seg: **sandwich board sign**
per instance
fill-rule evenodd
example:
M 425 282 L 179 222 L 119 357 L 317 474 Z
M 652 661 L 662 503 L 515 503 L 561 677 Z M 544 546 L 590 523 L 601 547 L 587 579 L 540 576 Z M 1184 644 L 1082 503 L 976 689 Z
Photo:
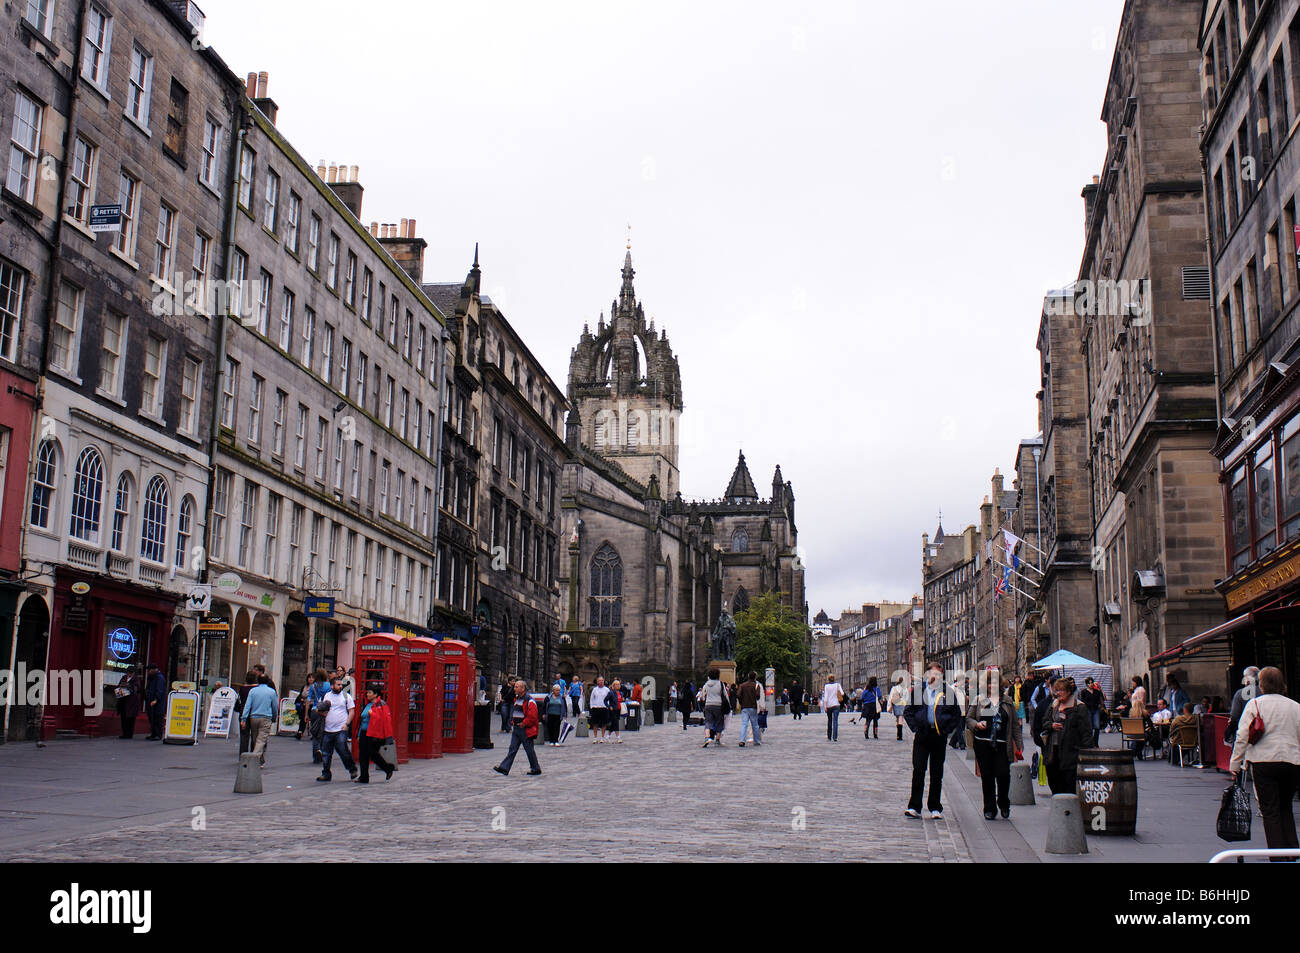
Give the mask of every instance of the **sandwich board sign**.
M 197 691 L 173 691 L 168 694 L 163 742 L 174 744 L 193 744 L 197 741 L 200 697 Z
M 213 692 L 210 699 L 204 737 L 229 737 L 233 721 L 234 709 L 238 696 L 237 690 L 227 687 L 223 687 Z

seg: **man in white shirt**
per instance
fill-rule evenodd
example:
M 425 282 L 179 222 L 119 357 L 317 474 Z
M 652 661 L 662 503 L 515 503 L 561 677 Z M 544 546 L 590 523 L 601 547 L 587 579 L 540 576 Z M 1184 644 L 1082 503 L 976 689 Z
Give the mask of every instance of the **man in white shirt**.
M 822 693 L 822 706 L 827 716 L 827 737 L 828 741 L 838 742 L 838 718 L 844 693 L 842 687 L 832 674 Z
M 343 678 L 336 675 L 332 682 L 332 691 L 324 696 L 317 708 L 325 708 L 324 732 L 321 743 L 321 752 L 323 759 L 322 774 L 316 780 L 320 782 L 332 781 L 331 766 L 333 751 L 337 750 L 352 779 L 357 779 L 358 770 L 348 748 L 348 737 L 355 710 L 355 703 L 351 694 L 344 691 Z
M 597 677 L 595 685 L 592 689 L 588 704 L 590 725 L 593 744 L 603 742 L 608 726 L 608 712 L 605 703 L 610 690 L 605 684 L 603 677 Z
M 1158 725 L 1167 724 L 1173 719 L 1173 713 L 1168 707 L 1163 697 L 1157 700 L 1156 710 L 1152 713 L 1151 717 L 1152 723 Z

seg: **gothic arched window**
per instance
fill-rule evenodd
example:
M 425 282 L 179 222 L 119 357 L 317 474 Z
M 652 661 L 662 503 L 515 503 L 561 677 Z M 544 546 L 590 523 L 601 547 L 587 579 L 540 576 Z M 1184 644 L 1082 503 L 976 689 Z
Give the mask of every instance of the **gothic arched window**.
M 732 542 L 732 551 L 735 553 L 744 553 L 748 551 L 749 543 L 747 533 L 742 529 L 738 529 L 733 533 Z
M 747 592 L 743 586 L 738 589 L 734 598 L 732 607 L 733 615 L 744 611 L 748 609 L 750 605 L 750 599 Z
M 621 628 L 622 594 L 623 590 L 621 558 L 610 544 L 604 543 L 592 558 L 590 574 L 590 627 L 595 628 Z
M 99 541 L 100 513 L 103 485 L 103 469 L 101 456 L 95 448 L 87 447 L 82 450 L 78 458 L 74 473 L 70 527 L 70 536 L 96 545 Z

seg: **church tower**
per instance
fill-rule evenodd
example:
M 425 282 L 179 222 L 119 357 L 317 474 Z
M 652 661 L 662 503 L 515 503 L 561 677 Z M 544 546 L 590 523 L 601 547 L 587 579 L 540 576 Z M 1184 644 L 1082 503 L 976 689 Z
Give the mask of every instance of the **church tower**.
M 612 303 L 609 323 L 602 313 L 594 335 L 586 324 L 577 345 L 572 351 L 567 395 L 577 415 L 581 444 L 616 463 L 632 477 L 647 486 L 654 477 L 664 499 L 673 499 L 680 487 L 678 464 L 679 420 L 682 406 L 679 366 L 664 330 L 657 333 L 652 319 L 647 325 L 642 305 L 637 301 L 633 285 L 634 273 L 629 246 L 625 258 L 618 298 Z

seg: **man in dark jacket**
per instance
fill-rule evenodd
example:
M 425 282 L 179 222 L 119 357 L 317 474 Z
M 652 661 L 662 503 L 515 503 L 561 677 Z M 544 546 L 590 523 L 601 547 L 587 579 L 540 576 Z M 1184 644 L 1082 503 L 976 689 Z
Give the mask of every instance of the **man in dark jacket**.
M 944 763 L 948 734 L 964 729 L 964 716 L 953 691 L 943 684 L 943 667 L 937 662 L 931 662 L 926 671 L 925 681 L 914 687 L 909 704 L 904 709 L 904 720 L 914 734 L 911 799 L 904 815 L 910 818 L 920 818 L 927 766 L 930 774 L 930 785 L 926 803 L 932 819 L 942 819 L 941 795 Z
M 1231 701 L 1228 724 L 1224 732 L 1224 743 L 1231 746 L 1235 741 L 1238 725 L 1247 703 L 1258 694 L 1258 684 L 1259 668 L 1255 666 L 1249 666 L 1244 669 L 1242 679 L 1243 687 L 1235 692 Z
M 151 728 L 150 734 L 147 740 L 162 740 L 164 733 L 164 718 L 167 694 L 165 680 L 157 665 L 150 663 L 147 668 L 147 673 L 145 693 L 145 704 Z

